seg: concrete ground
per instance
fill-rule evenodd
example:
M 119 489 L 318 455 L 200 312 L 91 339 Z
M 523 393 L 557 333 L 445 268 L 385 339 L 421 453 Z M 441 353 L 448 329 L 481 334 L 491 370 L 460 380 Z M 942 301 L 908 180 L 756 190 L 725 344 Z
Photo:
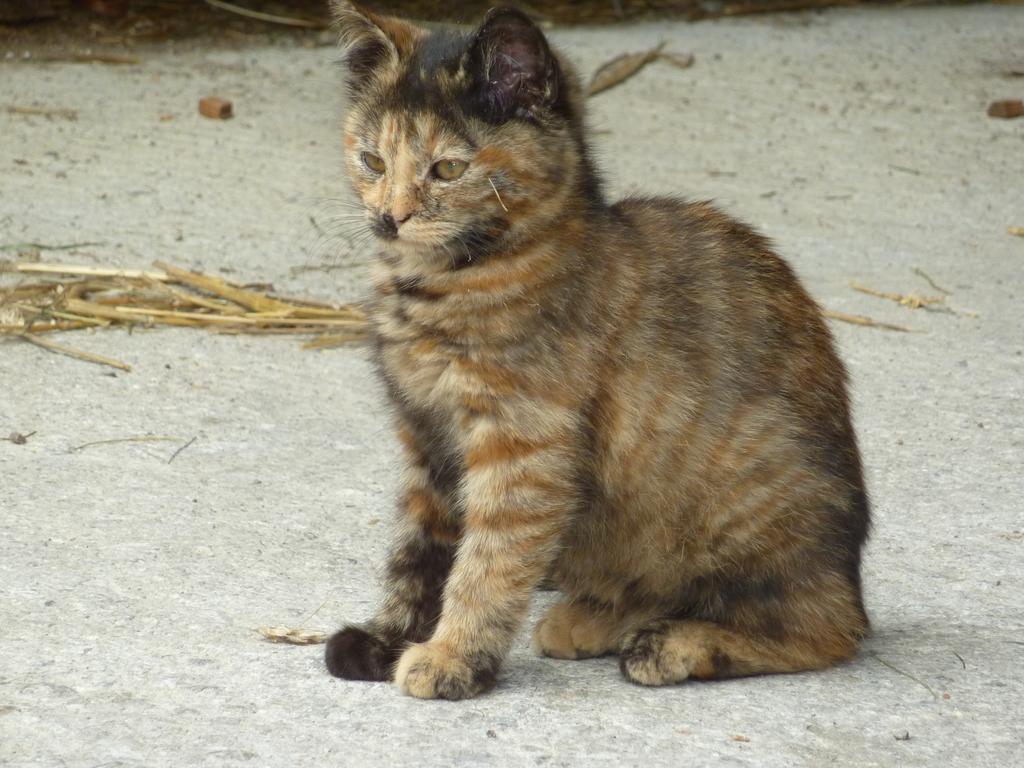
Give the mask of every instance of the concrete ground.
M 1024 33 L 1024 8 L 974 6 L 797 15 L 555 31 L 555 38 L 588 72 L 608 56 L 667 40 L 671 50 L 695 52 L 697 64 L 685 72 L 660 63 L 591 102 L 595 141 L 613 191 L 676 192 L 713 199 L 770 234 L 824 306 L 914 327 L 919 334 L 833 324 L 852 377 L 856 417 L 874 503 L 875 524 L 863 571 L 874 633 L 858 660 L 828 672 L 646 690 L 622 682 L 614 659 L 568 662 L 533 658 L 522 635 L 493 693 L 458 704 L 405 699 L 389 685 L 346 683 L 326 676 L 319 647 L 273 646 L 253 630 L 269 623 L 327 629 L 368 616 L 376 601 L 395 484 L 396 446 L 363 348 L 303 352 L 295 339 L 222 336 L 187 330 L 75 332 L 61 341 L 132 363 L 126 375 L 6 339 L 0 342 L 0 434 L 36 432 L 24 445 L 0 442 L 0 764 L 13 766 L 368 765 L 508 765 L 1007 766 L 1024 764 L 1024 521 L 1021 508 L 1024 447 L 1024 241 L 1006 230 L 1024 224 L 1024 120 L 998 121 L 984 115 L 989 100 L 1024 96 Z M 331 224 L 346 205 L 336 125 L 342 109 L 333 50 L 283 44 L 215 49 L 181 44 L 145 51 L 138 67 L 37 63 L 13 48 L 0 66 L 0 104 L 77 108 L 78 121 L 0 113 L 0 244 L 98 242 L 71 252 L 43 252 L 43 260 L 145 267 L 155 258 L 336 301 L 362 294 L 369 255 Z M 850 290 L 851 279 L 881 290 L 935 294 L 914 266 L 952 292 L 948 305 L 979 317 L 913 310 Z M 237 118 L 217 123 L 195 115 L 196 99 L 209 92 L 234 98 Z M 142 435 L 173 437 L 173 442 L 109 443 L 71 450 L 86 443 Z M 197 441 L 168 464 L 171 454 L 194 436 Z M 537 598 L 534 619 L 552 595 Z

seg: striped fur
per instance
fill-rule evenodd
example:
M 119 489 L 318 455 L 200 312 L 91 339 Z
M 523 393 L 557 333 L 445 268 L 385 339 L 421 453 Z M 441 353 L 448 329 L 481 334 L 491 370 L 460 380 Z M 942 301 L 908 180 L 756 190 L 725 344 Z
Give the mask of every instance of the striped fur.
M 395 680 L 404 692 L 421 697 L 465 698 L 491 687 L 525 614 L 532 592 L 548 573 L 563 594 L 533 633 L 539 654 L 571 659 L 617 652 L 626 679 L 642 684 L 821 668 L 852 656 L 867 628 L 858 570 L 869 514 L 845 387 L 845 374 L 819 310 L 765 239 L 706 204 L 658 197 L 605 202 L 586 147 L 579 80 L 533 24 L 516 10 L 493 10 L 476 31 L 425 30 L 342 3 L 335 4 L 350 67 L 351 104 L 343 138 L 350 176 L 381 245 L 371 312 L 378 368 L 393 404 L 406 462 L 397 539 L 388 568 L 384 603 L 368 625 L 342 629 L 327 645 L 327 666 L 337 677 Z M 431 175 L 432 165 L 443 158 L 468 162 L 463 176 L 448 182 Z M 387 171 L 375 174 L 363 153 L 380 158 Z

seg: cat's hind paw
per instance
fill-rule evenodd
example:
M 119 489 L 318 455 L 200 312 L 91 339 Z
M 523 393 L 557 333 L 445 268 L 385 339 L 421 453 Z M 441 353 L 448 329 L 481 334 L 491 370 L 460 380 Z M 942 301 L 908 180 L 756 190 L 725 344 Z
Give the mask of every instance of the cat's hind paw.
M 610 619 L 579 604 L 562 601 L 553 605 L 535 627 L 531 644 L 533 651 L 539 656 L 572 660 L 596 657 L 614 651 L 616 647 L 617 627 Z
M 490 688 L 495 682 L 494 664 L 490 664 L 477 668 L 461 657 L 452 653 L 441 644 L 429 642 L 410 646 L 400 657 L 394 679 L 402 692 L 418 698 L 459 700 L 472 697 Z
M 688 678 L 692 663 L 688 655 L 679 651 L 668 639 L 668 634 L 672 626 L 671 622 L 656 622 L 631 634 L 625 641 L 620 652 L 620 669 L 624 677 L 631 682 L 646 686 L 660 686 L 682 682 Z
M 386 640 L 361 627 L 348 626 L 334 634 L 327 642 L 325 653 L 326 666 L 331 675 L 349 680 L 382 681 L 390 681 L 393 677 L 394 666 L 401 652 L 402 644 Z
M 532 649 L 536 655 L 558 659 L 574 660 L 580 658 L 579 652 L 572 638 L 572 624 L 568 623 L 564 615 L 553 610 L 538 622 L 534 629 L 531 644 Z

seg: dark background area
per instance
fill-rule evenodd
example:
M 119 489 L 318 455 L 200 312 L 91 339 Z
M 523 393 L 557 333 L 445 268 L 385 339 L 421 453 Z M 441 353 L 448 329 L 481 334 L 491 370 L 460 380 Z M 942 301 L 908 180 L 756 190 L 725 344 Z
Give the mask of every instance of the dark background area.
M 329 27 L 330 15 L 327 0 L 210 0 L 23 0 L 0 0 L 0 43 L 35 41 L 71 36 L 100 44 L 121 45 L 198 36 L 247 39 L 262 35 L 314 36 Z M 926 0 L 717 0 L 536 0 L 511 3 L 524 9 L 542 21 L 554 24 L 605 24 L 654 18 L 676 18 L 696 21 L 709 18 L 854 5 L 901 6 L 926 4 Z M 376 11 L 423 20 L 469 22 L 476 20 L 491 7 L 503 4 L 500 0 L 375 0 L 364 5 Z M 256 18 L 250 14 L 262 14 L 273 18 Z

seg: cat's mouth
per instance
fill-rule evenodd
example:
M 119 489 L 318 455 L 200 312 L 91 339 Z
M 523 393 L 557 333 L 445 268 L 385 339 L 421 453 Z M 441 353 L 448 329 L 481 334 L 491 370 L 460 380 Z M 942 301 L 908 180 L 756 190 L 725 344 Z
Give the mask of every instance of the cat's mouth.
M 389 246 L 421 249 L 435 247 L 439 244 L 434 236 L 426 236 L 416 227 L 407 224 L 398 229 L 390 228 L 384 225 L 372 224 L 371 230 L 379 242 Z
M 507 224 L 501 218 L 493 218 L 467 225 L 444 221 L 413 218 L 395 226 L 381 217 L 377 217 L 370 223 L 370 230 L 382 245 L 412 254 L 434 252 L 455 268 L 470 265 L 489 255 L 499 248 L 507 230 Z
M 370 223 L 370 230 L 379 240 L 390 245 L 424 248 L 441 248 L 458 243 L 465 235 L 465 230 L 461 227 L 443 222 L 433 221 L 412 217 L 402 222 L 396 222 L 389 217 L 374 217 Z
M 419 216 L 409 216 L 399 222 L 389 214 L 371 216 L 370 231 L 380 240 L 387 243 L 399 243 L 411 245 L 429 246 L 444 239 L 443 233 L 444 227 L 423 219 Z
M 370 229 L 377 238 L 386 241 L 393 241 L 399 239 L 399 228 L 393 218 L 387 215 L 371 216 L 370 225 Z

